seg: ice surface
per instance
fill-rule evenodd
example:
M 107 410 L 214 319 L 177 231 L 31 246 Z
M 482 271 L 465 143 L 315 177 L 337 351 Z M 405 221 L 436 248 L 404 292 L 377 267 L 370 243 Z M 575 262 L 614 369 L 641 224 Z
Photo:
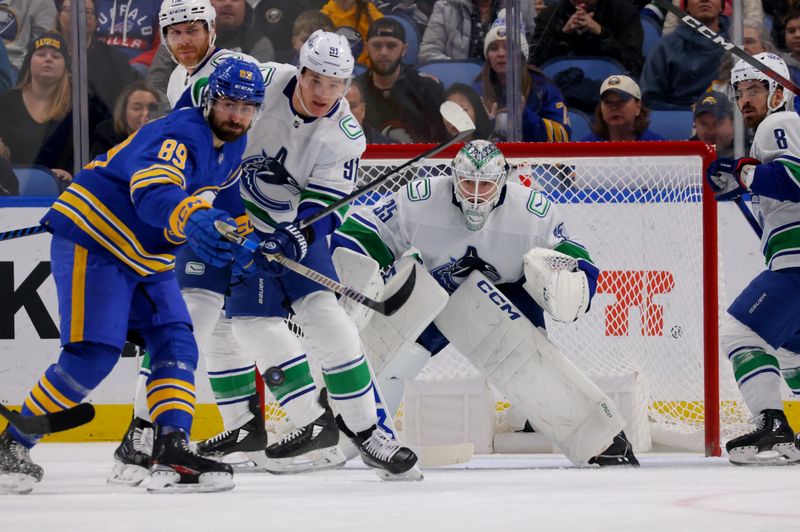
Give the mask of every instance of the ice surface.
M 228 493 L 153 495 L 143 489 L 106 485 L 105 478 L 110 469 L 114 443 L 84 443 L 80 444 L 42 444 L 32 451 L 33 458 L 45 468 L 45 477 L 29 496 L 0 496 L 0 532 L 57 531 L 163 531 L 186 532 L 209 531 L 381 531 L 581 531 L 778 531 L 795 529 L 800 519 L 800 471 L 797 467 L 743 468 L 730 465 L 725 459 L 708 459 L 692 455 L 643 455 L 640 469 L 576 469 L 558 455 L 478 456 L 469 464 L 425 471 L 425 481 L 413 483 L 383 482 L 358 462 L 342 470 L 291 476 L 274 476 L 262 473 L 236 474 L 236 488 Z

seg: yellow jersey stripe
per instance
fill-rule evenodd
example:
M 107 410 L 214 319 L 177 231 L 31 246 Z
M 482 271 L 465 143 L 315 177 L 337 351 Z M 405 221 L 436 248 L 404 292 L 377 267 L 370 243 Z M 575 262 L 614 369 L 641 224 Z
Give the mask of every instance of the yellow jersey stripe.
M 182 189 L 186 189 L 186 181 L 182 172 L 173 166 L 159 164 L 155 164 L 148 167 L 133 174 L 131 178 L 130 187 L 131 195 L 134 190 L 145 186 L 152 181 L 157 181 L 176 184 Z
M 158 388 L 164 386 L 170 386 L 178 388 L 194 394 L 195 392 L 195 386 L 189 382 L 180 379 L 166 378 L 154 380 L 147 384 L 146 389 L 149 395 L 150 391 L 154 391 Z
M 83 340 L 83 336 L 85 319 L 85 289 L 86 269 L 88 254 L 88 250 L 76 244 L 74 247 L 74 253 L 71 290 L 70 329 L 70 342 L 79 342 Z
M 154 410 L 150 410 L 150 416 L 154 423 L 156 422 L 158 417 L 163 414 L 169 411 L 174 410 L 182 410 L 186 412 L 191 415 L 194 415 L 194 409 L 187 405 L 183 403 L 175 401 L 177 402 L 171 402 L 160 405 Z
M 46 392 L 62 405 L 62 408 L 70 408 L 76 406 L 78 403 L 69 399 L 66 397 L 50 383 L 45 374 L 43 376 L 39 383 Z
M 60 411 L 65 409 L 51 400 L 42 390 L 38 384 L 31 390 L 30 394 L 45 410 L 47 412 L 55 412 Z
M 23 404 L 36 415 L 42 415 L 47 413 L 40 408 L 30 397 L 25 399 Z
M 195 397 L 192 393 L 174 388 L 165 388 L 152 392 L 148 392 L 147 399 L 148 403 L 152 404 L 171 399 L 180 399 L 194 404 Z

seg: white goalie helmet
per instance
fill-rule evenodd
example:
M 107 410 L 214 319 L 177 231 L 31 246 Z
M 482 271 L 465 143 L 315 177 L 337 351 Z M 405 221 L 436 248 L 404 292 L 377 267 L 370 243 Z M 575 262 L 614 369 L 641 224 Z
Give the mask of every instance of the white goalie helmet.
M 464 145 L 457 154 L 452 163 L 452 174 L 455 197 L 459 204 L 464 215 L 468 229 L 476 231 L 482 228 L 491 212 L 499 201 L 507 178 L 509 166 L 503 154 L 494 143 L 484 140 L 474 140 Z
M 298 63 L 298 76 L 305 67 L 319 74 L 349 81 L 352 76 L 355 61 L 347 38 L 339 34 L 317 30 L 308 38 L 301 48 Z
M 784 87 L 782 100 L 774 106 L 770 105 L 773 95 L 780 84 L 753 66 L 743 60 L 739 60 L 735 65 L 731 71 L 731 86 L 735 94 L 738 82 L 749 80 L 756 80 L 766 82 L 768 86 L 768 97 L 767 104 L 769 113 L 773 112 L 786 104 L 787 109 L 792 109 L 793 93 Z M 753 56 L 758 60 L 785 78 L 790 79 L 790 75 L 789 70 L 784 60 L 776 54 L 769 52 L 765 52 Z

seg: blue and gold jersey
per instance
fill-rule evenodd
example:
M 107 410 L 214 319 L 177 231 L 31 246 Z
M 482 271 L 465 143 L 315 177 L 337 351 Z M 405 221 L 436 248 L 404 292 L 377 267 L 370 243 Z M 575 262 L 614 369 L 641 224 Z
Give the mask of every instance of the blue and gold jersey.
M 93 161 L 77 174 L 72 184 L 56 201 L 41 221 L 51 231 L 90 249 L 99 250 L 110 254 L 140 276 L 149 276 L 174 269 L 174 247 L 185 242 L 184 225 L 190 214 L 199 208 L 207 207 L 221 188 L 225 188 L 238 178 L 238 169 L 246 142 L 246 136 L 215 150 L 211 131 L 199 108 L 176 110 L 163 118 L 147 124 L 124 141 Z

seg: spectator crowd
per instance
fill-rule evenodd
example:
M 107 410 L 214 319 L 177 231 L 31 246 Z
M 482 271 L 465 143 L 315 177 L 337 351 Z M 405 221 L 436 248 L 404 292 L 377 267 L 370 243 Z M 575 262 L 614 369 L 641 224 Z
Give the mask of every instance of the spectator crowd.
M 346 98 L 370 143 L 439 142 L 451 135 L 438 113 L 439 104 L 448 99 L 463 107 L 476 123 L 475 139 L 507 140 L 511 130 L 507 108 L 510 97 L 520 102 L 522 141 L 532 142 L 674 140 L 661 127 L 663 120 L 687 120 L 684 138 L 713 143 L 721 154 L 731 154 L 734 112 L 727 91 L 733 56 L 649 0 L 520 0 L 519 28 L 508 27 L 503 0 L 192 0 L 212 4 L 216 12 L 214 46 L 248 54 L 258 60 L 296 63 L 300 46 L 318 28 L 346 35 L 357 61 L 356 74 Z M 164 43 L 158 20 L 162 0 L 84 0 L 86 42 L 73 42 L 71 0 L 0 0 L 0 195 L 14 195 L 13 166 L 38 165 L 48 170 L 66 187 L 74 171 L 71 54 L 79 46 L 86 50 L 90 155 L 106 152 L 164 109 L 169 78 L 177 63 Z M 800 85 L 800 0 L 743 0 L 744 48 L 747 53 L 776 52 L 786 60 L 793 81 Z M 675 5 L 730 41 L 733 11 L 730 0 L 674 0 Z M 506 72 L 513 63 L 521 66 L 519 86 L 507 87 Z M 520 41 L 519 53 L 509 54 L 507 36 L 513 31 Z

